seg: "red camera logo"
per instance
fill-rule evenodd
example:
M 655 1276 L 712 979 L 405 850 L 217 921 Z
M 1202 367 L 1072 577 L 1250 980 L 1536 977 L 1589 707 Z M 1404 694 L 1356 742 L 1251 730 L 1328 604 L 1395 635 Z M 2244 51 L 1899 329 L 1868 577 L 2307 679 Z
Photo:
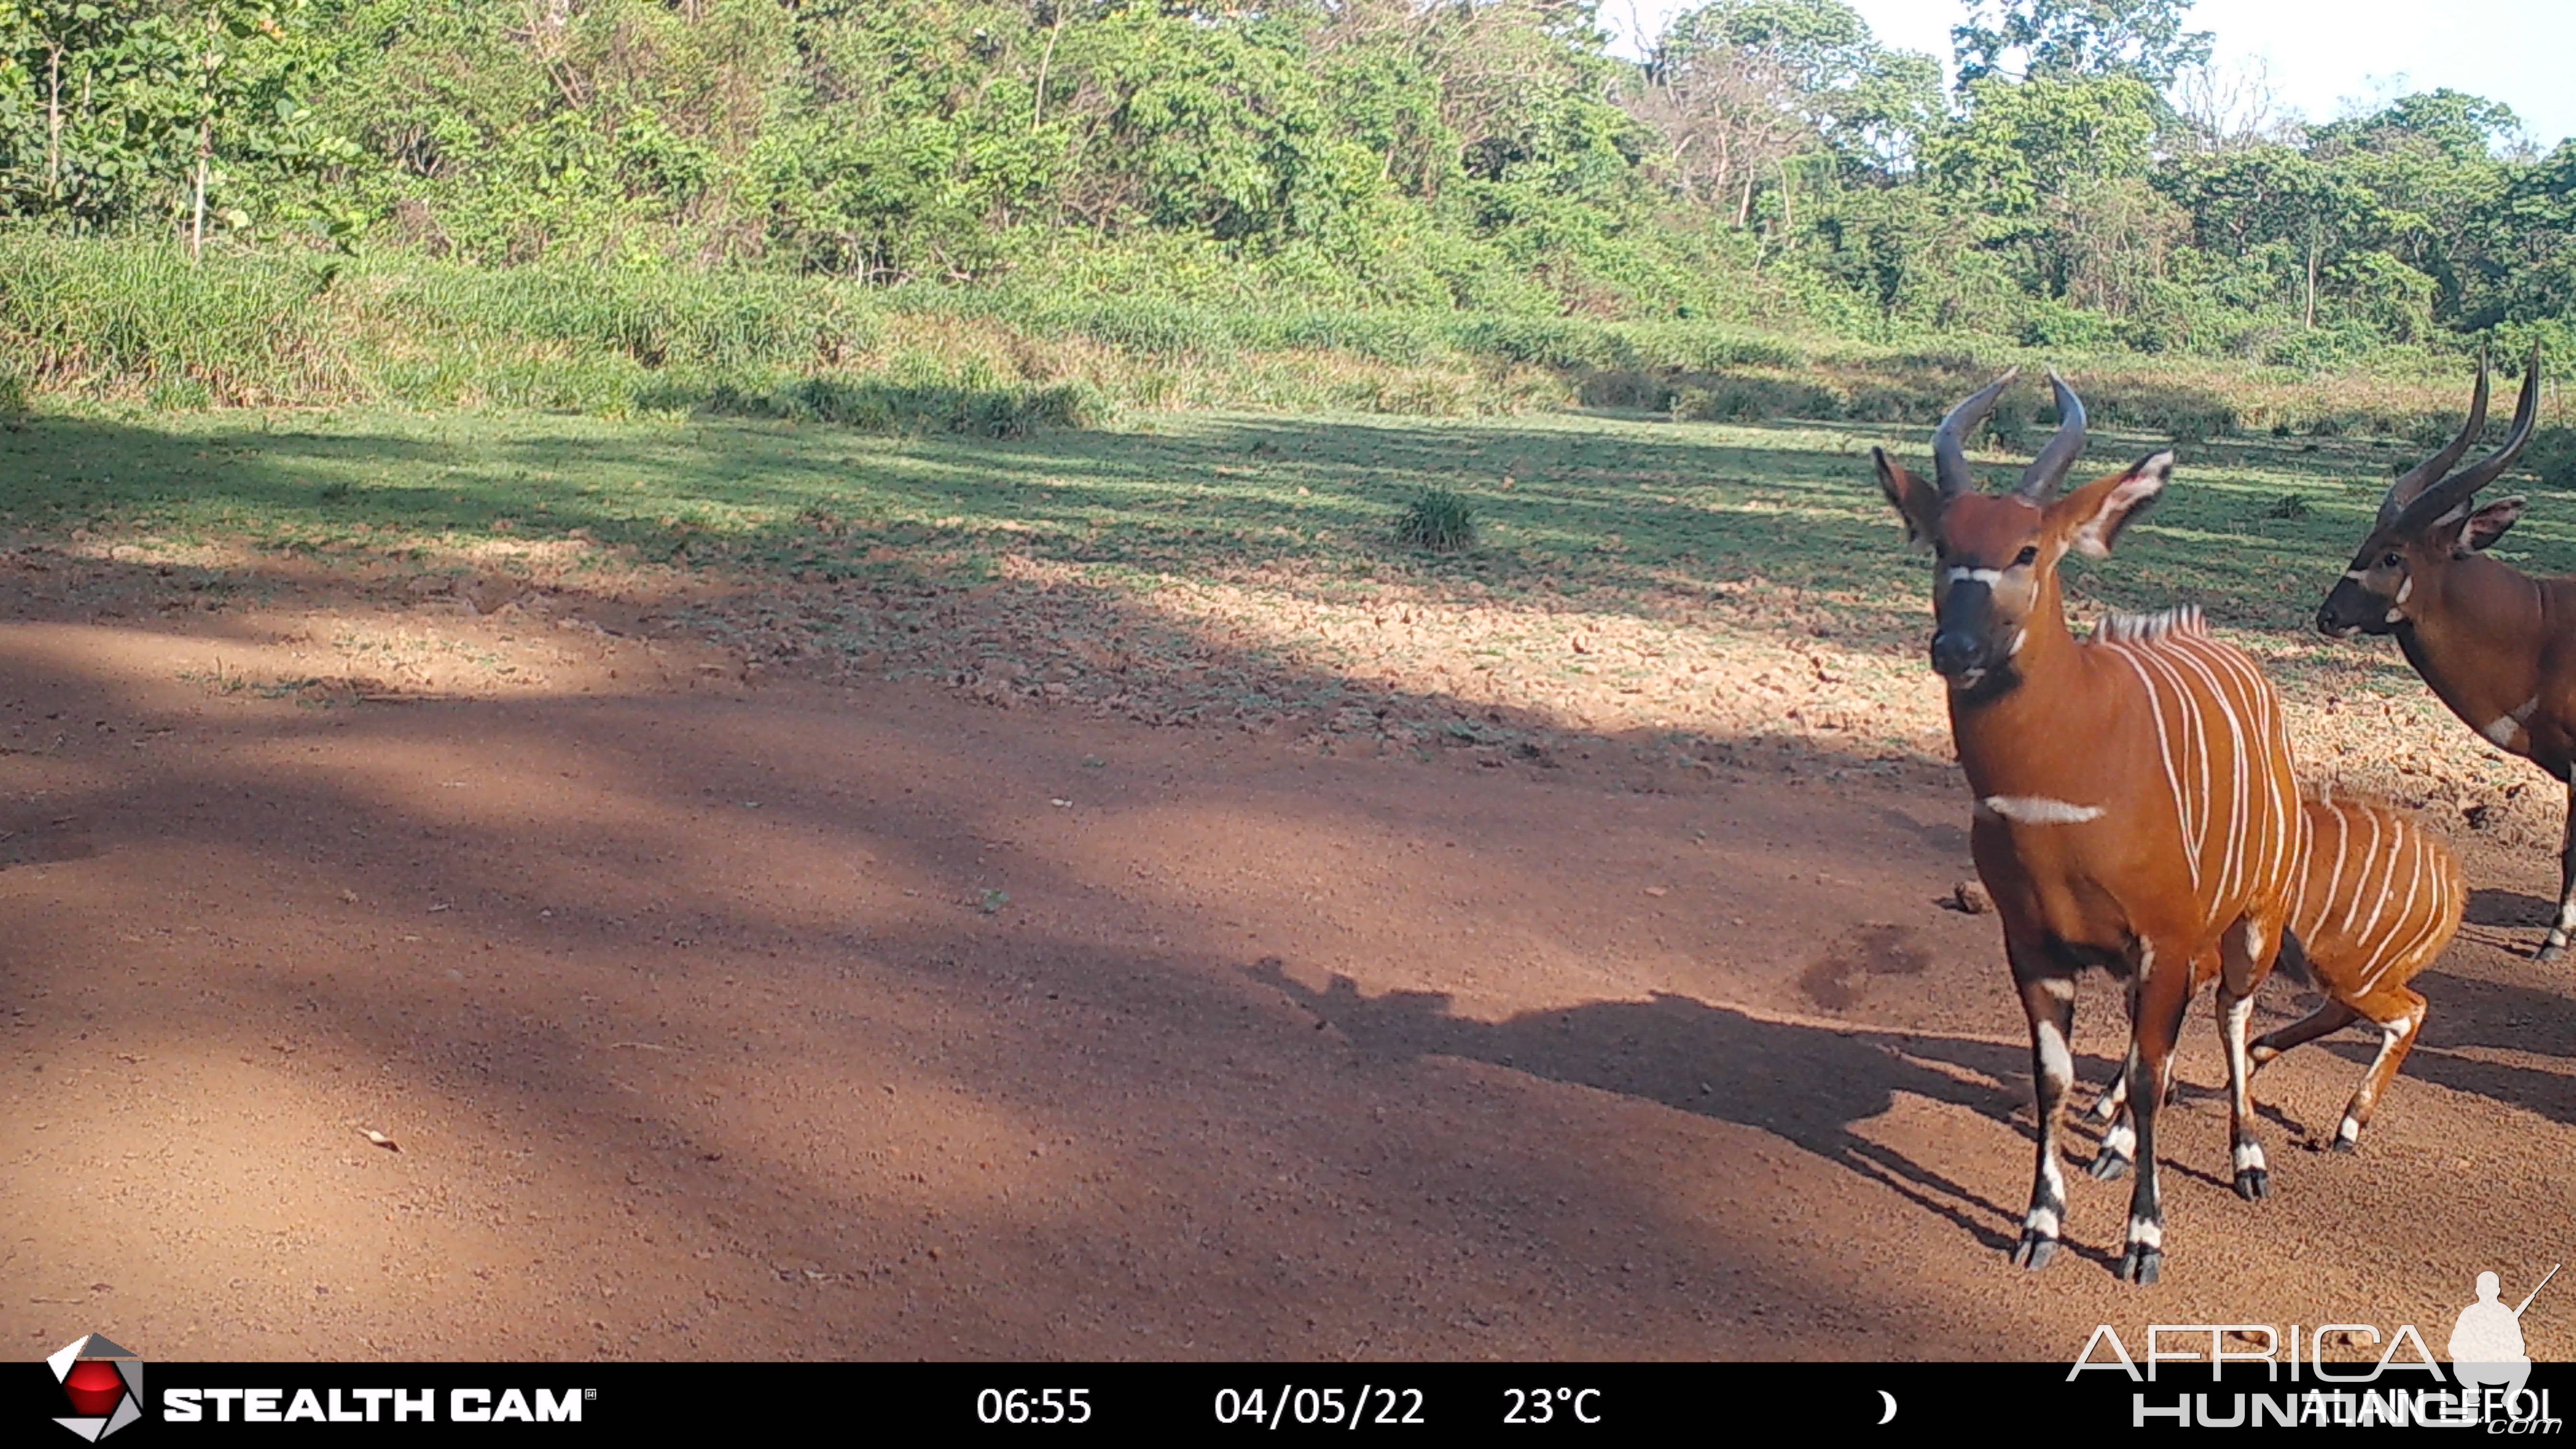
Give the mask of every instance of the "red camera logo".
M 45 1361 L 67 1395 L 76 1416 L 56 1418 L 55 1422 L 94 1443 L 142 1417 L 143 1364 L 140 1358 L 101 1335 L 90 1334 L 64 1347 Z

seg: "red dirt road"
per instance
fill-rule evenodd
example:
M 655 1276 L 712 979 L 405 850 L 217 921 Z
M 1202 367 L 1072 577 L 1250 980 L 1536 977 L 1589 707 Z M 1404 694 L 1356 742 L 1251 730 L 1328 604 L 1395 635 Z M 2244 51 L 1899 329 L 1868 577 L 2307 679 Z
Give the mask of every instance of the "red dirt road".
M 223 670 L 297 653 L 297 635 L 12 610 L 0 633 L 0 962 L 0 1334 L 29 1358 L 89 1330 L 162 1358 L 2071 1358 L 2096 1322 L 2418 1322 L 2437 1347 L 2480 1269 L 2501 1270 L 2511 1298 L 2576 1247 L 2576 1010 L 2567 975 L 2528 961 L 2547 862 L 2468 848 L 2473 923 L 2422 986 L 2431 1024 L 2356 1157 L 2315 1153 L 2360 1072 L 2360 1038 L 2299 1052 L 2261 1077 L 2276 1196 L 2251 1206 L 2229 1193 L 2215 1035 L 2197 1007 L 2170 1144 L 2166 1279 L 2143 1293 L 2110 1276 L 2127 1186 L 2075 1178 L 2070 1252 L 2035 1276 L 2004 1262 L 2029 1183 L 2028 1056 L 1992 922 L 1937 904 L 1968 868 L 1959 787 L 1651 770 L 1626 758 L 1320 757 L 1278 740 L 978 707 L 932 686 L 744 684 L 671 644 L 549 633 L 546 688 L 413 704 L 263 696 Z M 2078 1009 L 2080 1066 L 2099 1085 L 2120 1042 L 2116 995 L 2096 976 Z M 2535 1358 L 2576 1352 L 2575 1294 L 2525 1318 Z M 2296 1007 L 2276 985 L 2258 1024 Z

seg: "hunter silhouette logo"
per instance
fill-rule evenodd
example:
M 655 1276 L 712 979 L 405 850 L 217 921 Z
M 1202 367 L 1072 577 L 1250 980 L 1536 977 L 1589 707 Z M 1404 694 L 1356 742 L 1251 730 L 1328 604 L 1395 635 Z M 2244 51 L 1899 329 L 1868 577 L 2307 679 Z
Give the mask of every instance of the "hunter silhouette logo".
M 2478 1300 L 2461 1310 L 2448 1345 L 2454 1364 L 2454 1373 L 2465 1388 L 2502 1390 L 2507 1415 L 2515 1415 L 2531 1368 L 2520 1326 L 2520 1318 L 2559 1269 L 2555 1264 L 2519 1305 L 2508 1307 L 2500 1302 L 2500 1278 L 2493 1272 L 2480 1272 L 2475 1283 Z
M 140 1419 L 144 1368 L 140 1358 L 99 1334 L 90 1334 L 69 1344 L 45 1360 L 77 1413 L 54 1421 L 93 1443 Z

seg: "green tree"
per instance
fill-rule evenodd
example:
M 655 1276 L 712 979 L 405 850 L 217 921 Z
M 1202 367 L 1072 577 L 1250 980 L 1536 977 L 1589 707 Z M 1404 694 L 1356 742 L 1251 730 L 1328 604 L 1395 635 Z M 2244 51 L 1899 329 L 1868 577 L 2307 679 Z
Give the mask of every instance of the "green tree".
M 2018 79 L 2132 76 L 2160 89 L 2172 83 L 2185 67 L 2208 62 L 2213 42 L 2212 33 L 2183 29 L 2192 0 L 1969 0 L 1970 17 L 1951 31 L 1962 89 L 1994 77 Z
M 1930 57 L 1881 47 L 1863 18 L 1842 0 L 1719 0 L 1674 17 L 1644 66 L 1631 108 L 1660 133 L 1668 166 L 1681 188 L 1712 207 L 1731 207 L 1738 225 L 1752 216 L 1757 187 L 1774 182 L 1784 225 L 1794 226 L 1793 160 L 1822 148 L 1843 165 L 1886 175 L 1912 157 L 1922 138 L 1943 120 L 1938 66 Z

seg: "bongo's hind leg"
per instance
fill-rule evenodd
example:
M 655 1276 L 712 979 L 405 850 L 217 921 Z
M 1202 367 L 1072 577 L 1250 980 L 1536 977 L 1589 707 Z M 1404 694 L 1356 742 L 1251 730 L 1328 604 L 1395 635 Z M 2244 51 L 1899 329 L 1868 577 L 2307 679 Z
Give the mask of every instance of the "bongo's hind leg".
M 2382 1033 L 2381 1046 L 2349 1104 L 2338 1131 L 2333 1150 L 2353 1151 L 2361 1128 L 2368 1123 L 2381 1093 L 2397 1073 L 2420 1032 L 2427 1010 L 2426 998 L 2406 987 L 2376 993 L 2369 1014 Z
M 2263 1035 L 2251 1042 L 2248 1053 L 2252 1064 L 2258 1068 L 2294 1048 L 2336 1031 L 2360 1018 L 2362 1013 L 2342 1002 L 2330 999 L 2304 1018 L 2286 1027 Z

